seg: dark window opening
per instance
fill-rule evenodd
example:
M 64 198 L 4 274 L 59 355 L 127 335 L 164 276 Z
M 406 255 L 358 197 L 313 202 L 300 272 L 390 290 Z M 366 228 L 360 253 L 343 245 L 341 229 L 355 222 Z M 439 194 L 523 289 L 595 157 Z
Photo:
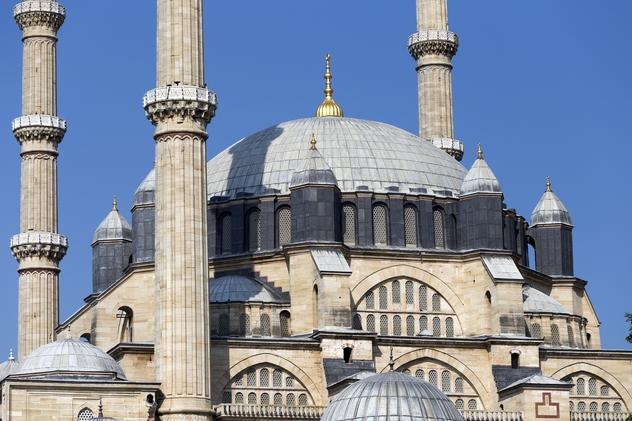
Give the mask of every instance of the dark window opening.
M 518 369 L 520 365 L 519 361 L 520 359 L 520 354 L 516 352 L 513 352 L 511 355 L 511 365 L 512 369 Z
M 343 350 L 343 357 L 346 364 L 347 362 L 347 364 L 351 362 L 352 350 L 354 350 L 350 347 L 345 347 Z

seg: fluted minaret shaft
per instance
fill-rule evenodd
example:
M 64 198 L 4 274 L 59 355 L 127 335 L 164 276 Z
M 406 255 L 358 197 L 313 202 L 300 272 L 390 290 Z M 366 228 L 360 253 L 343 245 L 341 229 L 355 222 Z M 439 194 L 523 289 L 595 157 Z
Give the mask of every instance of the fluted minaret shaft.
M 202 0 L 158 0 L 158 14 L 157 88 L 147 93 L 144 99 L 145 112 L 156 128 L 155 137 L 156 142 L 155 243 L 156 248 L 155 273 L 158 289 L 156 346 L 158 377 L 165 398 L 159 409 L 160 420 L 209 420 L 211 415 L 210 384 L 210 365 L 207 224 L 206 167 L 206 126 L 214 115 L 216 104 L 215 94 L 205 88 L 203 66 Z
M 458 49 L 458 37 L 448 29 L 447 0 L 417 0 L 417 32 L 409 37 L 409 51 L 417 63 L 419 102 L 419 116 L 420 138 L 430 141 L 460 161 L 463 154 L 463 144 L 454 138 L 452 88 L 452 58 Z
M 23 59 L 22 116 L 13 121 L 13 132 L 21 146 L 21 172 L 20 233 L 11 239 L 12 252 L 19 262 L 19 317 L 18 338 L 19 358 L 21 359 L 35 349 L 55 339 L 55 329 L 58 324 L 58 286 L 59 264 L 67 249 L 67 239 L 58 234 L 57 191 L 57 166 L 58 146 L 65 134 L 66 122 L 57 116 L 57 100 L 56 53 L 57 33 L 65 19 L 65 9 L 55 0 L 25 0 L 14 7 L 14 17 L 23 34 Z

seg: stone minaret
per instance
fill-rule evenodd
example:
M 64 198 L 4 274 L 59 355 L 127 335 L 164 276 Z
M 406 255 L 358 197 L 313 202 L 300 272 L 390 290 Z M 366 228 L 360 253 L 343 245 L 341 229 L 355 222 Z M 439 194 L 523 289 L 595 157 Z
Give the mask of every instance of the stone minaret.
M 460 161 L 463 155 L 463 144 L 454 138 L 452 92 L 452 57 L 456 54 L 458 46 L 458 38 L 456 34 L 449 31 L 448 26 L 447 0 L 416 0 L 417 10 L 417 32 L 409 37 L 409 51 L 415 60 L 418 77 L 419 111 L 420 137 L 425 140 L 430 141 Z
M 207 89 L 204 79 L 204 63 L 202 17 L 203 0 L 158 0 L 157 88 L 147 93 L 144 99 L 145 112 L 155 126 L 156 164 L 155 221 L 155 273 L 158 291 L 156 345 L 158 376 L 164 398 L 159 410 L 161 420 L 209 420 L 211 412 L 208 274 L 206 169 L 206 126 L 214 115 L 216 107 L 216 95 Z
M 12 129 L 21 147 L 21 176 L 20 233 L 11 238 L 11 249 L 19 264 L 19 322 L 18 335 L 19 359 L 21 360 L 33 350 L 55 340 L 55 329 L 58 324 L 58 286 L 59 264 L 67 249 L 67 239 L 58 234 L 57 200 L 57 164 L 58 146 L 66 132 L 66 122 L 57 116 L 56 44 L 58 31 L 64 21 L 65 9 L 56 1 L 25 1 L 14 6 L 14 17 L 23 34 L 23 79 L 22 116 L 13 121 Z

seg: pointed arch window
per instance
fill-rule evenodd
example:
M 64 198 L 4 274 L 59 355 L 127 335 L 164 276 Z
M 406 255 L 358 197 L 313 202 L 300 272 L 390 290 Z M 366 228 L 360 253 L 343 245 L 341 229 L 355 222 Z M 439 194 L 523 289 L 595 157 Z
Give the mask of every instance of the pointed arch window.
M 292 212 L 290 207 L 286 206 L 280 208 L 277 212 L 277 246 L 281 247 L 288 244 L 292 242 Z
M 460 377 L 459 377 L 455 379 L 455 393 L 463 393 L 464 391 L 464 386 L 463 379 Z
M 420 311 L 427 311 L 428 309 L 428 299 L 427 288 L 424 284 L 419 287 L 419 305 Z
M 440 318 L 436 317 L 434 318 L 433 319 L 433 336 L 441 336 L 441 322 Z
M 386 286 L 382 285 L 379 289 L 379 308 L 383 310 L 387 309 L 388 307 L 388 292 Z
M 267 314 L 261 314 L 260 319 L 260 326 L 261 336 L 271 336 L 271 329 L 270 316 Z
M 582 396 L 586 395 L 585 394 L 585 380 L 582 378 L 578 378 L 576 384 L 577 395 Z
M 348 245 L 353 246 L 357 243 L 356 234 L 356 210 L 354 205 L 348 203 L 343 205 L 342 210 L 342 220 L 343 242 Z
M 232 215 L 229 213 L 224 213 L 220 218 L 219 228 L 220 248 L 220 254 L 228 254 L 231 252 L 232 244 Z
M 417 247 L 418 243 L 417 232 L 417 224 L 418 216 L 417 209 L 411 205 L 407 205 L 404 209 L 404 217 L 405 239 L 405 243 L 407 247 Z
M 133 342 L 133 313 L 132 309 L 126 306 L 122 306 L 118 311 L 116 317 L 118 320 L 118 325 L 119 341 L 129 343 Z
M 280 314 L 280 332 L 282 337 L 289 337 L 290 335 L 290 326 L 291 316 L 289 311 L 284 310 Z
M 260 210 L 256 209 L 249 212 L 247 221 L 248 243 L 248 247 L 249 251 L 256 251 L 261 250 L 262 246 L 261 231 L 261 214 Z
M 380 316 L 380 335 L 384 335 L 384 336 L 388 335 L 388 316 L 384 315 Z
M 377 204 L 373 206 L 373 239 L 374 245 L 381 246 L 387 245 L 388 241 L 388 224 L 387 207 L 382 204 Z
M 94 419 L 94 413 L 88 408 L 84 408 L 78 413 L 77 420 L 80 421 L 90 421 Z
M 397 315 L 396 314 L 393 318 L 393 335 L 396 336 L 401 336 L 401 316 Z
M 415 320 L 413 316 L 409 314 L 406 319 L 406 335 L 409 336 L 414 336 L 415 334 Z
M 436 387 L 438 387 L 438 375 L 437 371 L 433 370 L 432 370 L 430 371 L 429 372 L 428 379 L 429 383 Z
M 435 208 L 433 211 L 434 235 L 435 245 L 436 248 L 446 248 L 445 235 L 445 229 L 444 214 L 443 210 L 439 208 Z
M 542 336 L 541 332 L 541 328 L 539 324 L 537 323 L 533 323 L 531 326 L 531 337 L 537 338 L 541 338 Z
M 442 372 L 441 379 L 441 388 L 442 392 L 446 393 L 450 393 L 451 391 L 451 376 L 449 371 L 445 370 Z
M 438 293 L 437 295 L 435 292 L 432 297 L 432 311 L 435 312 L 440 312 L 441 310 L 441 298 Z
M 406 304 L 414 304 L 413 284 L 413 282 L 408 280 L 405 284 L 405 286 Z
M 376 332 L 375 325 L 375 316 L 371 314 L 367 316 L 367 326 L 366 330 L 369 332 Z
M 452 317 L 447 317 L 445 321 L 446 327 L 446 336 L 449 337 L 453 337 L 455 336 L 454 327 L 454 321 Z
M 551 327 L 551 341 L 553 345 L 561 345 L 559 328 L 557 324 L 552 324 Z
M 391 287 L 392 303 L 394 304 L 398 304 L 402 301 L 401 300 L 400 281 L 396 280 L 392 282 Z

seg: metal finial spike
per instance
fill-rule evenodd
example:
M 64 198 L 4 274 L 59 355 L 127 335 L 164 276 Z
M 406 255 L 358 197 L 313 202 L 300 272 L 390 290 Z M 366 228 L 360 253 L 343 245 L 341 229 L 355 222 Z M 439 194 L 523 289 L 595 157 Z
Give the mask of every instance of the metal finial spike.
M 98 416 L 99 418 L 103 418 L 104 417 L 103 412 L 102 396 L 101 398 L 100 396 L 99 405 Z
M 312 133 L 310 143 L 310 150 L 316 150 L 317 141 L 316 136 L 314 133 Z
M 10 349 L 9 357 L 9 361 L 15 361 L 15 358 L 13 353 L 13 349 Z
M 114 211 L 118 211 L 118 205 L 117 196 L 115 195 L 113 196 L 112 209 Z
M 480 143 L 477 146 L 477 159 L 481 160 L 484 159 L 483 150 Z
M 332 84 L 331 61 L 331 56 L 328 52 L 326 55 L 326 65 L 325 78 L 326 84 L 325 91 L 326 99 L 331 99 L 332 97 L 333 91 Z
M 388 365 L 390 369 L 390 371 L 394 371 L 395 361 L 394 362 L 393 351 L 393 347 L 391 347 L 390 350 L 390 356 Z
M 316 117 L 343 117 L 344 114 L 340 106 L 337 105 L 333 98 L 333 93 L 332 80 L 333 76 L 331 70 L 331 56 L 328 52 L 325 59 L 326 62 L 324 80 L 325 78 L 325 97 L 323 101 L 316 111 Z
M 548 192 L 552 192 L 552 187 L 551 180 L 550 176 L 547 176 L 546 181 L 546 191 Z

